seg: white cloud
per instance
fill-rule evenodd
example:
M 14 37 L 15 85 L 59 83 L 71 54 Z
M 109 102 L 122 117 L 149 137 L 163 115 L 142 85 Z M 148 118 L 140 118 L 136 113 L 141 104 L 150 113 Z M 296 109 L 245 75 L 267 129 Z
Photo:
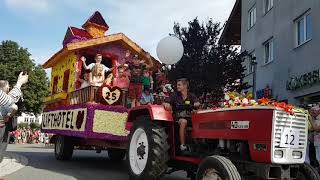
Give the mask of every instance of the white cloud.
M 48 22 L 55 19 L 55 25 L 57 30 L 65 31 L 66 27 L 56 26 L 61 21 L 60 25 L 65 24 L 73 19 L 87 19 L 94 11 L 99 10 L 102 14 L 110 27 L 108 34 L 122 32 L 146 50 L 156 57 L 156 47 L 159 40 L 173 32 L 173 28 L 174 22 L 178 22 L 183 26 L 187 26 L 187 23 L 197 17 L 201 21 L 205 21 L 211 17 L 214 21 L 224 23 L 227 19 L 236 0 L 163 0 L 159 1 L 143 0 L 78 0 L 80 1 L 68 0 L 5 0 L 6 4 L 9 9 L 20 10 L 17 12 L 23 12 L 24 16 L 32 12 L 31 18 L 35 19 L 42 18 L 45 13 L 50 14 L 47 18 Z M 40 47 L 31 52 L 35 60 L 39 63 L 43 63 L 57 51 L 52 47 Z M 60 42 L 64 39 L 62 35 L 57 41 L 51 39 L 52 43 Z M 66 24 L 68 25 L 80 27 L 82 22 L 79 24 Z M 77 12 L 77 16 L 72 16 Z M 52 45 L 56 47 L 57 43 Z M 35 16 L 37 12 L 39 15 Z M 47 37 L 41 37 L 42 39 Z
M 155 56 L 157 42 L 162 38 L 173 32 L 172 30 L 174 22 L 179 22 L 182 26 L 186 26 L 188 22 L 192 20 L 196 17 L 201 21 L 205 21 L 211 18 L 215 21 L 224 23 L 227 19 L 236 0 L 173 0 L 152 1 L 148 0 L 138 0 L 134 1 L 130 0 L 115 1 L 105 0 L 101 2 L 101 11 L 110 27 L 110 32 L 114 33 L 123 32 L 144 48 L 149 51 Z M 105 10 L 103 7 L 111 7 L 114 9 L 111 13 L 109 8 Z
M 16 10 L 23 10 L 27 12 L 38 13 L 44 13 L 49 11 L 49 1 L 47 0 L 5 0 L 5 2 L 8 8 Z

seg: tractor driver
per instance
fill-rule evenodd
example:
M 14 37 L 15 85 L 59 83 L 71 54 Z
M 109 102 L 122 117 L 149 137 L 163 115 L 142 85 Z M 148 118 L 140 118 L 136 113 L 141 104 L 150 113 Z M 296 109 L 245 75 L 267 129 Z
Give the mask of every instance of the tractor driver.
M 177 120 L 179 125 L 180 146 L 180 150 L 183 151 L 187 151 L 188 149 L 185 143 L 186 143 L 186 129 L 188 125 L 191 125 L 191 113 L 193 109 L 199 107 L 200 105 L 199 101 L 198 100 L 195 95 L 189 92 L 189 83 L 187 79 L 183 78 L 177 80 L 177 92 L 173 93 L 166 101 L 164 104 L 165 109 L 168 110 L 172 110 L 175 120 Z

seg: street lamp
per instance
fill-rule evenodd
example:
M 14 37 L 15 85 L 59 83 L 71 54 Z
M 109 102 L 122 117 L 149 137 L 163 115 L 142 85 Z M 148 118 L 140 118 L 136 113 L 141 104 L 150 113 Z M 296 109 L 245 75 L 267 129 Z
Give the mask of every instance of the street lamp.
M 254 57 L 253 54 L 249 54 L 247 55 L 250 59 L 250 63 L 252 67 L 253 65 L 253 98 L 255 98 L 256 90 L 256 67 L 257 63 L 255 55 Z

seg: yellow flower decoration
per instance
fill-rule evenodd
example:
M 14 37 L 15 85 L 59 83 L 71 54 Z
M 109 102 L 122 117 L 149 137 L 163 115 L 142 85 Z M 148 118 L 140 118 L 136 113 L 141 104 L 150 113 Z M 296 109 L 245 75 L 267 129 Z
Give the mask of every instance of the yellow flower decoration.
M 113 112 L 109 111 L 95 110 L 93 126 L 93 132 L 100 133 L 106 133 L 119 136 L 125 136 L 129 133 L 128 132 L 125 128 L 125 124 L 127 119 L 128 114 L 127 113 L 123 113 Z

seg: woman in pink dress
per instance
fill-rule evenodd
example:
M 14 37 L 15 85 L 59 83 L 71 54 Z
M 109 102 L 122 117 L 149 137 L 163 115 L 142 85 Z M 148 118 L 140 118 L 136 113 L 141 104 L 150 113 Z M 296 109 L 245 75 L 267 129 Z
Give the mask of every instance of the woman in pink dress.
M 118 74 L 116 78 L 114 78 L 113 82 L 113 86 L 118 87 L 122 89 L 128 89 L 129 85 L 129 81 L 130 83 L 128 75 L 125 72 L 125 68 L 123 67 L 119 67 L 118 72 Z

